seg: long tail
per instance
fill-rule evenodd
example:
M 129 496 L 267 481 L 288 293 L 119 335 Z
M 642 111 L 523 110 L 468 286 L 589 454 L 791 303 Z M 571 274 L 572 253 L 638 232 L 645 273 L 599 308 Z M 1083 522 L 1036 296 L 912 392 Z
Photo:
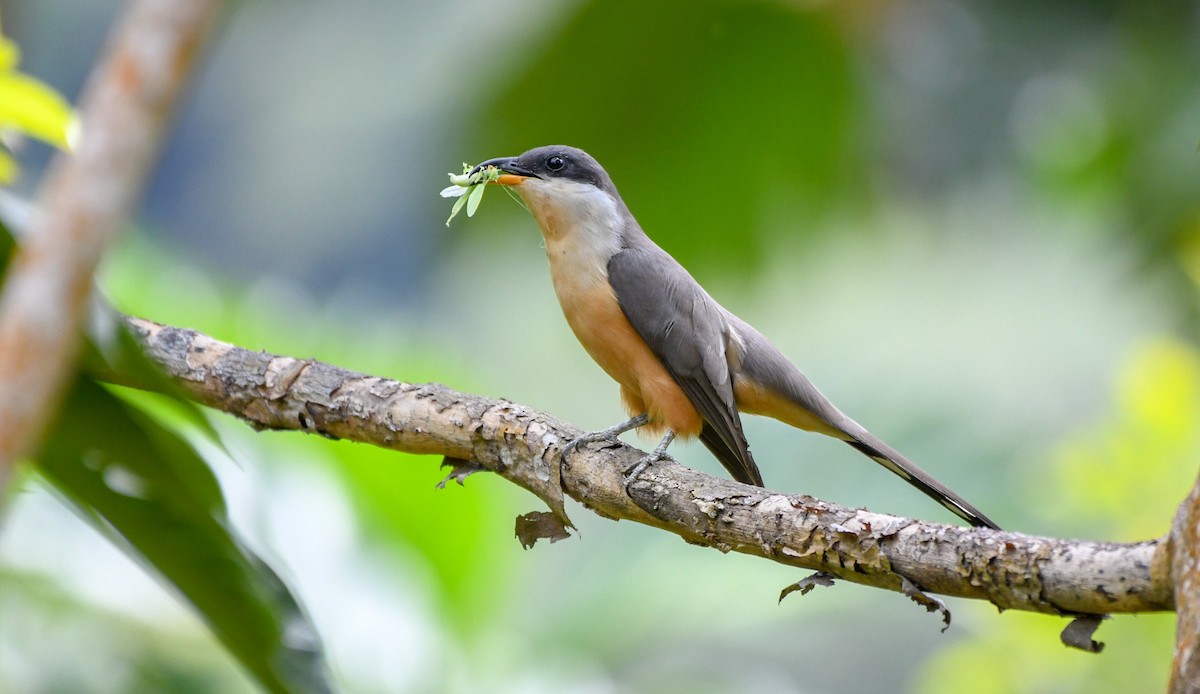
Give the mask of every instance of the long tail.
M 930 497 L 973 526 L 999 529 L 999 526 L 968 502 L 939 482 L 911 461 L 868 432 L 864 430 L 858 432 L 847 432 L 852 438 L 847 443 L 906 481 L 911 485 Z
M 735 480 L 742 483 L 763 487 L 764 483 L 761 473 L 748 448 L 743 444 L 741 451 L 733 450 L 719 434 L 715 428 L 705 423 L 699 438 L 722 464 Z
M 736 376 L 743 384 L 750 384 L 745 401 L 739 394 L 739 410 L 769 416 L 801 429 L 822 433 L 845 441 L 936 501 L 973 526 L 999 529 L 993 521 L 898 452 L 870 433 L 839 410 L 772 344 L 755 329 L 729 312 L 725 315 L 741 340 L 741 345 Z M 740 387 L 735 380 L 735 390 Z

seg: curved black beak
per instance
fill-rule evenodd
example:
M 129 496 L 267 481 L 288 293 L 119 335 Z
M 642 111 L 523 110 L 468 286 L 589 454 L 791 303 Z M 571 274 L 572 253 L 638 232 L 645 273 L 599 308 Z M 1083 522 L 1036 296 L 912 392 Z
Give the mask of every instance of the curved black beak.
M 493 166 L 503 172 L 517 176 L 539 178 L 534 172 L 517 163 L 518 157 L 502 157 L 488 160 L 477 165 L 468 174 L 473 175 L 479 171 L 489 166 Z

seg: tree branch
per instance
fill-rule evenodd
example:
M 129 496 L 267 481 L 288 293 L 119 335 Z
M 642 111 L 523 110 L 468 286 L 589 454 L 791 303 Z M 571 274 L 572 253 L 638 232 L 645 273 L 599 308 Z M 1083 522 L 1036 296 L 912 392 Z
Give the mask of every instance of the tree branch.
M 142 0 L 132 5 L 115 33 L 108 56 L 92 73 L 82 97 L 83 136 L 75 154 L 58 156 L 39 194 L 38 210 L 27 237 L 11 263 L 0 304 L 0 489 L 2 493 L 12 463 L 37 441 L 70 374 L 80 342 L 79 329 L 92 288 L 92 276 L 102 254 L 131 211 L 162 142 L 165 125 L 221 4 L 220 0 Z
M 412 453 L 441 455 L 452 461 L 471 461 L 537 494 L 565 524 L 564 493 L 606 518 L 631 520 L 673 532 L 690 543 L 753 555 L 865 585 L 901 592 L 905 578 L 921 590 L 959 597 L 987 600 L 1001 608 L 1060 614 L 1161 611 L 1175 609 L 1167 544 L 1160 540 L 1124 544 L 1066 540 L 924 522 L 844 507 L 803 495 L 790 495 L 716 478 L 670 462 L 652 465 L 626 493 L 622 471 L 644 454 L 626 445 L 583 448 L 560 465 L 560 450 L 581 431 L 553 417 L 510 402 L 457 392 L 438 384 L 410 384 L 356 373 L 323 363 L 249 351 L 195 332 L 137 319 L 127 319 L 150 354 L 201 403 L 239 416 L 256 428 L 302 430 Z

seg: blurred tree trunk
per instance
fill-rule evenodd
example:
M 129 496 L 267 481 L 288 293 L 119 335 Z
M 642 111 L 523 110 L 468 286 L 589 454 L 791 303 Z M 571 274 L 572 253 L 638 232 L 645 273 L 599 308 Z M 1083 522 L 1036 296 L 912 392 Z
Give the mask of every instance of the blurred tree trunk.
M 1200 477 L 1189 494 L 1179 508 L 1169 537 L 1168 545 L 1171 556 L 1171 567 L 1177 616 L 1177 629 L 1175 653 L 1169 688 L 1170 694 L 1182 694 L 1200 691 Z
M 53 416 L 75 367 L 82 340 L 80 328 L 92 293 L 93 274 L 104 252 L 128 220 L 160 150 L 171 115 L 223 5 L 219 0 L 140 0 L 129 5 L 116 27 L 106 55 L 94 68 L 81 97 L 82 136 L 73 153 L 57 156 L 38 193 L 37 210 L 26 236 L 7 269 L 0 298 L 0 495 L 16 460 L 30 452 Z

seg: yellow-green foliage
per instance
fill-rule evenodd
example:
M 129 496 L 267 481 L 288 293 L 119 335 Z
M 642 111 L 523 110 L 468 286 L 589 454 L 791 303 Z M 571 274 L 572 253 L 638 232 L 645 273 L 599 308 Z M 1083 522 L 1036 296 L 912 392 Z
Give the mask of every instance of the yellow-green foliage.
M 20 56 L 19 50 L 13 42 L 0 35 L 0 131 L 14 131 L 37 138 L 64 149 L 69 148 L 72 137 L 74 117 L 70 106 L 64 98 L 43 83 L 16 70 Z M 11 182 L 17 176 L 18 168 L 15 161 L 8 152 L 0 147 L 0 184 Z
M 1175 340 L 1162 339 L 1142 346 L 1118 374 L 1116 409 L 1110 421 L 1101 423 L 1064 444 L 1054 470 L 1059 479 L 1053 486 L 1062 492 L 1060 510 L 1064 513 L 1089 516 L 1092 527 L 1103 528 L 1105 540 L 1128 541 L 1148 539 L 1166 533 L 1176 508 L 1191 487 L 1200 455 L 1200 436 L 1195 422 L 1200 421 L 1200 354 L 1191 346 Z
M 1114 411 L 1108 418 L 1070 437 L 1052 457 L 1045 479 L 1031 479 L 1028 497 L 1042 515 L 1065 527 L 1089 527 L 1095 539 L 1134 541 L 1160 536 L 1168 530 L 1176 508 L 1191 486 L 1200 454 L 1200 436 L 1194 422 L 1200 421 L 1200 352 L 1184 342 L 1164 338 L 1144 344 L 1131 355 L 1117 377 Z M 979 636 L 943 650 L 928 663 L 912 690 L 933 693 L 966 691 L 999 694 L 1013 692 L 1115 692 L 1160 691 L 1164 688 L 1172 652 L 1174 614 L 1118 616 L 1102 625 L 1095 637 L 1108 645 L 1098 657 L 1059 646 L 1056 632 L 1067 622 L 1030 614 L 1009 613 L 980 623 Z M 1036 486 L 1056 490 L 1054 499 L 1036 490 Z

